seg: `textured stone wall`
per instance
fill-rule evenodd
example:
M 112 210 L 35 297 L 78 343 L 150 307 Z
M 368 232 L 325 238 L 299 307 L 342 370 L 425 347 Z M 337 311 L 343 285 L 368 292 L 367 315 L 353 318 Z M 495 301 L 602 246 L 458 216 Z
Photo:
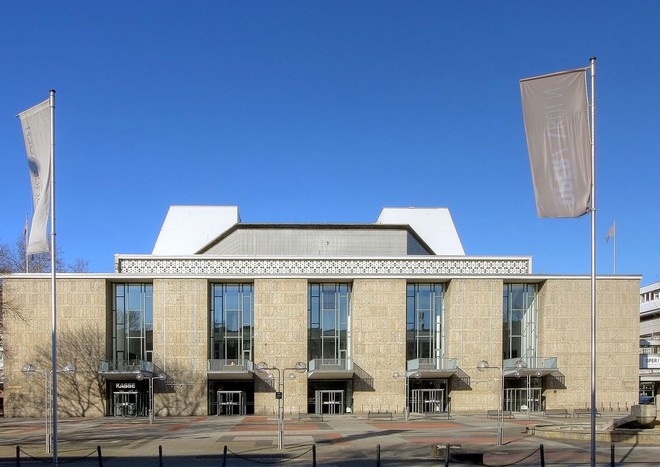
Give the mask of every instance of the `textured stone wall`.
M 51 381 L 52 352 L 51 278 L 20 279 L 4 279 L 5 319 L 5 417 L 40 417 L 44 415 L 46 393 L 45 380 Z M 58 379 L 58 413 L 62 416 L 99 416 L 104 414 L 104 401 L 96 377 L 100 358 L 105 357 L 106 311 L 106 282 L 101 279 L 58 279 L 56 284 L 57 298 L 57 348 L 59 369 L 69 362 L 75 365 L 78 371 L 74 376 L 59 374 Z M 40 371 L 27 377 L 21 371 L 21 367 L 30 362 Z
M 500 368 L 502 356 L 502 280 L 492 279 L 454 279 L 449 282 L 446 292 L 444 305 L 445 317 L 445 357 L 450 358 L 457 358 L 459 368 L 469 377 L 469 384 L 457 384 L 455 380 L 450 392 L 452 411 L 461 412 L 482 411 L 499 408 L 499 399 L 501 374 L 499 369 L 493 368 L 481 372 L 476 369 L 480 360 L 487 360 L 492 367 Z
M 208 413 L 208 396 L 206 375 L 208 355 L 209 317 L 209 287 L 206 279 L 154 279 L 153 284 L 153 313 L 154 327 L 153 362 L 164 371 L 167 376 L 166 385 L 154 385 L 156 415 L 204 415 Z
M 590 406 L 591 394 L 591 282 L 589 278 L 573 279 L 555 279 L 546 281 L 540 289 L 540 355 L 544 357 L 557 356 L 559 369 L 564 376 L 552 382 L 554 386 L 545 390 L 543 394 L 547 408 L 585 408 Z M 639 351 L 639 283 L 635 280 L 609 279 L 597 279 L 596 284 L 596 356 L 596 406 L 602 410 L 628 410 L 631 405 L 636 403 L 638 397 Z
M 255 279 L 254 284 L 255 295 L 254 314 L 255 323 L 254 356 L 254 363 L 265 362 L 270 367 L 278 368 L 282 377 L 286 376 L 284 406 L 285 414 L 307 413 L 307 380 L 306 373 L 298 373 L 294 371 L 283 371 L 287 368 L 293 368 L 298 361 L 307 363 L 307 281 L 303 279 Z M 277 414 L 278 403 L 274 392 L 278 390 L 278 371 L 271 370 L 274 380 L 268 380 L 266 372 L 255 374 L 256 389 L 255 394 L 255 414 L 273 415 Z M 292 374 L 296 375 L 295 380 L 288 377 Z
M 154 363 L 166 372 L 169 384 L 156 392 L 157 415 L 205 415 L 208 409 L 207 370 L 209 323 L 209 283 L 207 278 L 154 279 Z M 451 278 L 444 297 L 445 329 L 445 358 L 456 358 L 464 378 L 452 378 L 450 393 L 453 412 L 481 412 L 499 405 L 502 342 L 502 278 Z M 378 409 L 401 413 L 405 403 L 405 378 L 393 378 L 394 373 L 406 374 L 405 341 L 406 278 L 346 278 L 352 280 L 351 317 L 352 356 L 362 381 L 354 383 L 353 412 L 360 413 Z M 81 371 L 72 378 L 60 376 L 60 413 L 64 416 L 97 416 L 105 414 L 105 382 L 81 404 L 68 397 L 78 389 L 92 387 L 99 360 L 111 356 L 111 287 L 108 278 L 72 277 L 58 279 L 58 342 L 60 368 L 70 359 Z M 590 327 L 591 321 L 590 278 L 548 278 L 539 284 L 539 357 L 557 357 L 561 378 L 544 377 L 543 401 L 547 408 L 583 408 L 590 403 Z M 4 278 L 4 298 L 22 313 L 5 315 L 5 414 L 12 417 L 42 417 L 45 397 L 43 373 L 25 377 L 20 370 L 27 362 L 50 371 L 51 319 L 49 278 Z M 627 410 L 638 398 L 639 279 L 619 277 L 597 280 L 597 405 L 600 410 Z M 255 278 L 255 347 L 253 360 L 284 370 L 301 361 L 307 363 L 307 278 L 285 279 Z M 264 373 L 256 375 L 255 413 L 275 416 L 277 408 L 278 373 L 273 370 L 274 381 Z M 285 377 L 295 373 L 296 379 L 285 379 L 285 412 L 290 415 L 308 411 L 307 375 L 287 371 Z M 486 360 L 495 368 L 480 372 L 476 368 L 480 360 Z
M 405 377 L 393 378 L 395 372 L 405 376 L 406 366 L 405 350 L 406 308 L 406 281 L 402 279 L 360 279 L 353 282 L 351 302 L 353 357 L 354 363 L 366 372 L 365 384 L 354 385 L 353 404 L 352 410 L 356 413 L 366 413 L 370 411 L 389 411 L 401 414 L 405 406 Z

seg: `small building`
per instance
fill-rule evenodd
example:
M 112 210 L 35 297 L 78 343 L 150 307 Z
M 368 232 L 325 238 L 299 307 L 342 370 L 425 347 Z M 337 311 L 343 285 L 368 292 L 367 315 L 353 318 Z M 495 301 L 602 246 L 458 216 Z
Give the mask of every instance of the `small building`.
M 640 403 L 658 403 L 656 396 L 660 391 L 660 281 L 640 288 L 640 308 L 639 312 L 640 322 L 640 353 L 639 357 Z
M 591 393 L 591 276 L 533 274 L 530 256 L 466 256 L 448 208 L 385 208 L 373 224 L 266 224 L 242 223 L 236 206 L 171 206 L 151 255 L 116 255 L 114 273 L 57 274 L 58 370 L 72 362 L 77 373 L 61 372 L 58 385 L 59 405 L 62 415 L 85 416 L 213 415 L 326 413 L 335 414 L 381 412 L 447 415 L 451 412 L 475 412 L 497 409 L 502 395 L 505 410 L 538 412 L 552 408 L 589 408 Z M 8 416 L 42 416 L 48 384 L 51 333 L 50 276 L 45 274 L 12 274 L 3 278 L 4 299 L 25 312 L 5 317 L 5 411 Z M 599 410 L 625 410 L 638 400 L 639 276 L 620 275 L 597 277 L 597 403 Z

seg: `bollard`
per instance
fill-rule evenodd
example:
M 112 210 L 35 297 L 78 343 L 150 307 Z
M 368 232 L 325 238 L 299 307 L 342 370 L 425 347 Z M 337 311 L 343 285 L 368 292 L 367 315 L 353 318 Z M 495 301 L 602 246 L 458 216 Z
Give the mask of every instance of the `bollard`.
M 445 467 L 447 467 L 449 466 L 450 450 L 450 446 L 452 446 L 448 443 L 446 444 L 445 461 Z
M 102 467 L 103 465 L 102 454 L 100 445 L 97 445 L 97 454 L 99 465 L 99 467 Z
M 317 463 L 316 458 L 316 444 L 313 444 L 312 449 L 313 463 L 313 467 L 316 467 Z
M 224 445 L 223 455 L 223 459 L 222 466 L 225 467 L 226 467 L 227 451 L 227 445 Z
M 163 467 L 162 447 L 162 445 L 159 445 L 158 447 L 159 455 L 159 466 L 162 467 Z
M 16 448 L 16 463 L 17 467 L 20 467 L 20 446 L 17 445 Z
M 544 451 L 544 447 L 541 443 L 539 449 L 540 453 L 541 463 L 541 467 L 545 467 Z
M 380 444 L 377 444 L 377 464 L 376 462 L 377 467 L 379 467 L 381 466 L 381 462 L 380 457 L 381 459 L 380 452 L 380 448 L 381 448 Z
M 611 460 L 610 465 L 613 467 L 615 466 L 615 446 L 613 442 L 611 445 Z

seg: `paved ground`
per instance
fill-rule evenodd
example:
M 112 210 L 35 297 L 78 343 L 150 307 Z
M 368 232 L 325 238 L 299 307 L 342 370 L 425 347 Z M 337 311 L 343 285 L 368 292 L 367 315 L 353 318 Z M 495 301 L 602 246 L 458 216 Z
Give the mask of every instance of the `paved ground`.
M 444 465 L 444 453 L 433 453 L 433 446 L 448 444 L 462 445 L 453 452 L 482 454 L 485 465 L 541 465 L 541 444 L 546 465 L 590 465 L 590 441 L 561 438 L 541 438 L 526 428 L 551 423 L 557 423 L 569 428 L 578 424 L 589 426 L 589 418 L 552 420 L 518 415 L 516 419 L 504 421 L 504 446 L 496 447 L 496 420 L 480 414 L 470 415 L 455 415 L 452 420 L 439 419 L 429 420 L 413 417 L 409 420 L 371 420 L 358 416 L 325 416 L 324 420 L 302 420 L 286 417 L 284 429 L 284 449 L 278 450 L 278 427 L 276 418 L 255 416 L 241 417 L 184 417 L 157 418 L 153 425 L 145 419 L 104 418 L 94 419 L 60 419 L 58 426 L 58 462 L 63 463 L 76 460 L 75 465 L 100 465 L 98 454 L 99 446 L 103 466 L 180 466 L 221 466 L 225 459 L 227 467 L 270 464 L 313 465 L 332 466 L 375 466 L 379 461 L 382 466 L 404 466 Z M 0 419 L 0 466 L 16 465 L 18 445 L 21 465 L 43 463 L 54 460 L 45 450 L 45 420 L 21 419 Z M 614 456 L 617 465 L 660 465 L 660 445 L 643 445 L 631 443 L 615 443 Z M 597 445 L 596 465 L 610 465 L 612 443 L 600 441 Z M 608 418 L 618 418 L 627 415 L 613 413 L 599 417 L 598 426 L 607 424 Z M 468 459 L 461 463 L 452 461 L 449 465 L 469 465 Z

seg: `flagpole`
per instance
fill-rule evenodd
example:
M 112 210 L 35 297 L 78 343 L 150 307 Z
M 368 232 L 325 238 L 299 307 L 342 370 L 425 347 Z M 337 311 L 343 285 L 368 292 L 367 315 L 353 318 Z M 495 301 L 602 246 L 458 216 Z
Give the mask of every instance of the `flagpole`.
M 616 222 L 614 220 L 614 231 L 613 250 L 613 274 L 616 274 L 616 227 Z
M 595 66 L 596 58 L 591 56 L 590 61 L 591 83 L 591 415 L 591 466 L 594 467 L 596 460 L 596 432 L 595 428 L 596 424 L 596 243 L 595 239 L 596 225 L 595 178 Z
M 50 181 L 51 245 L 51 311 L 52 329 L 51 333 L 52 347 L 52 383 L 51 387 L 52 393 L 52 433 L 53 463 L 58 465 L 58 441 L 57 436 L 58 432 L 57 403 L 57 339 L 56 287 L 56 245 L 55 202 L 55 134 L 54 130 L 55 122 L 55 90 L 50 90 L 50 108 L 51 116 L 50 139 L 51 143 L 50 148 Z
M 28 219 L 28 213 L 26 213 L 24 232 L 23 232 L 25 251 L 25 272 L 29 274 L 29 256 L 27 252 L 29 234 Z

